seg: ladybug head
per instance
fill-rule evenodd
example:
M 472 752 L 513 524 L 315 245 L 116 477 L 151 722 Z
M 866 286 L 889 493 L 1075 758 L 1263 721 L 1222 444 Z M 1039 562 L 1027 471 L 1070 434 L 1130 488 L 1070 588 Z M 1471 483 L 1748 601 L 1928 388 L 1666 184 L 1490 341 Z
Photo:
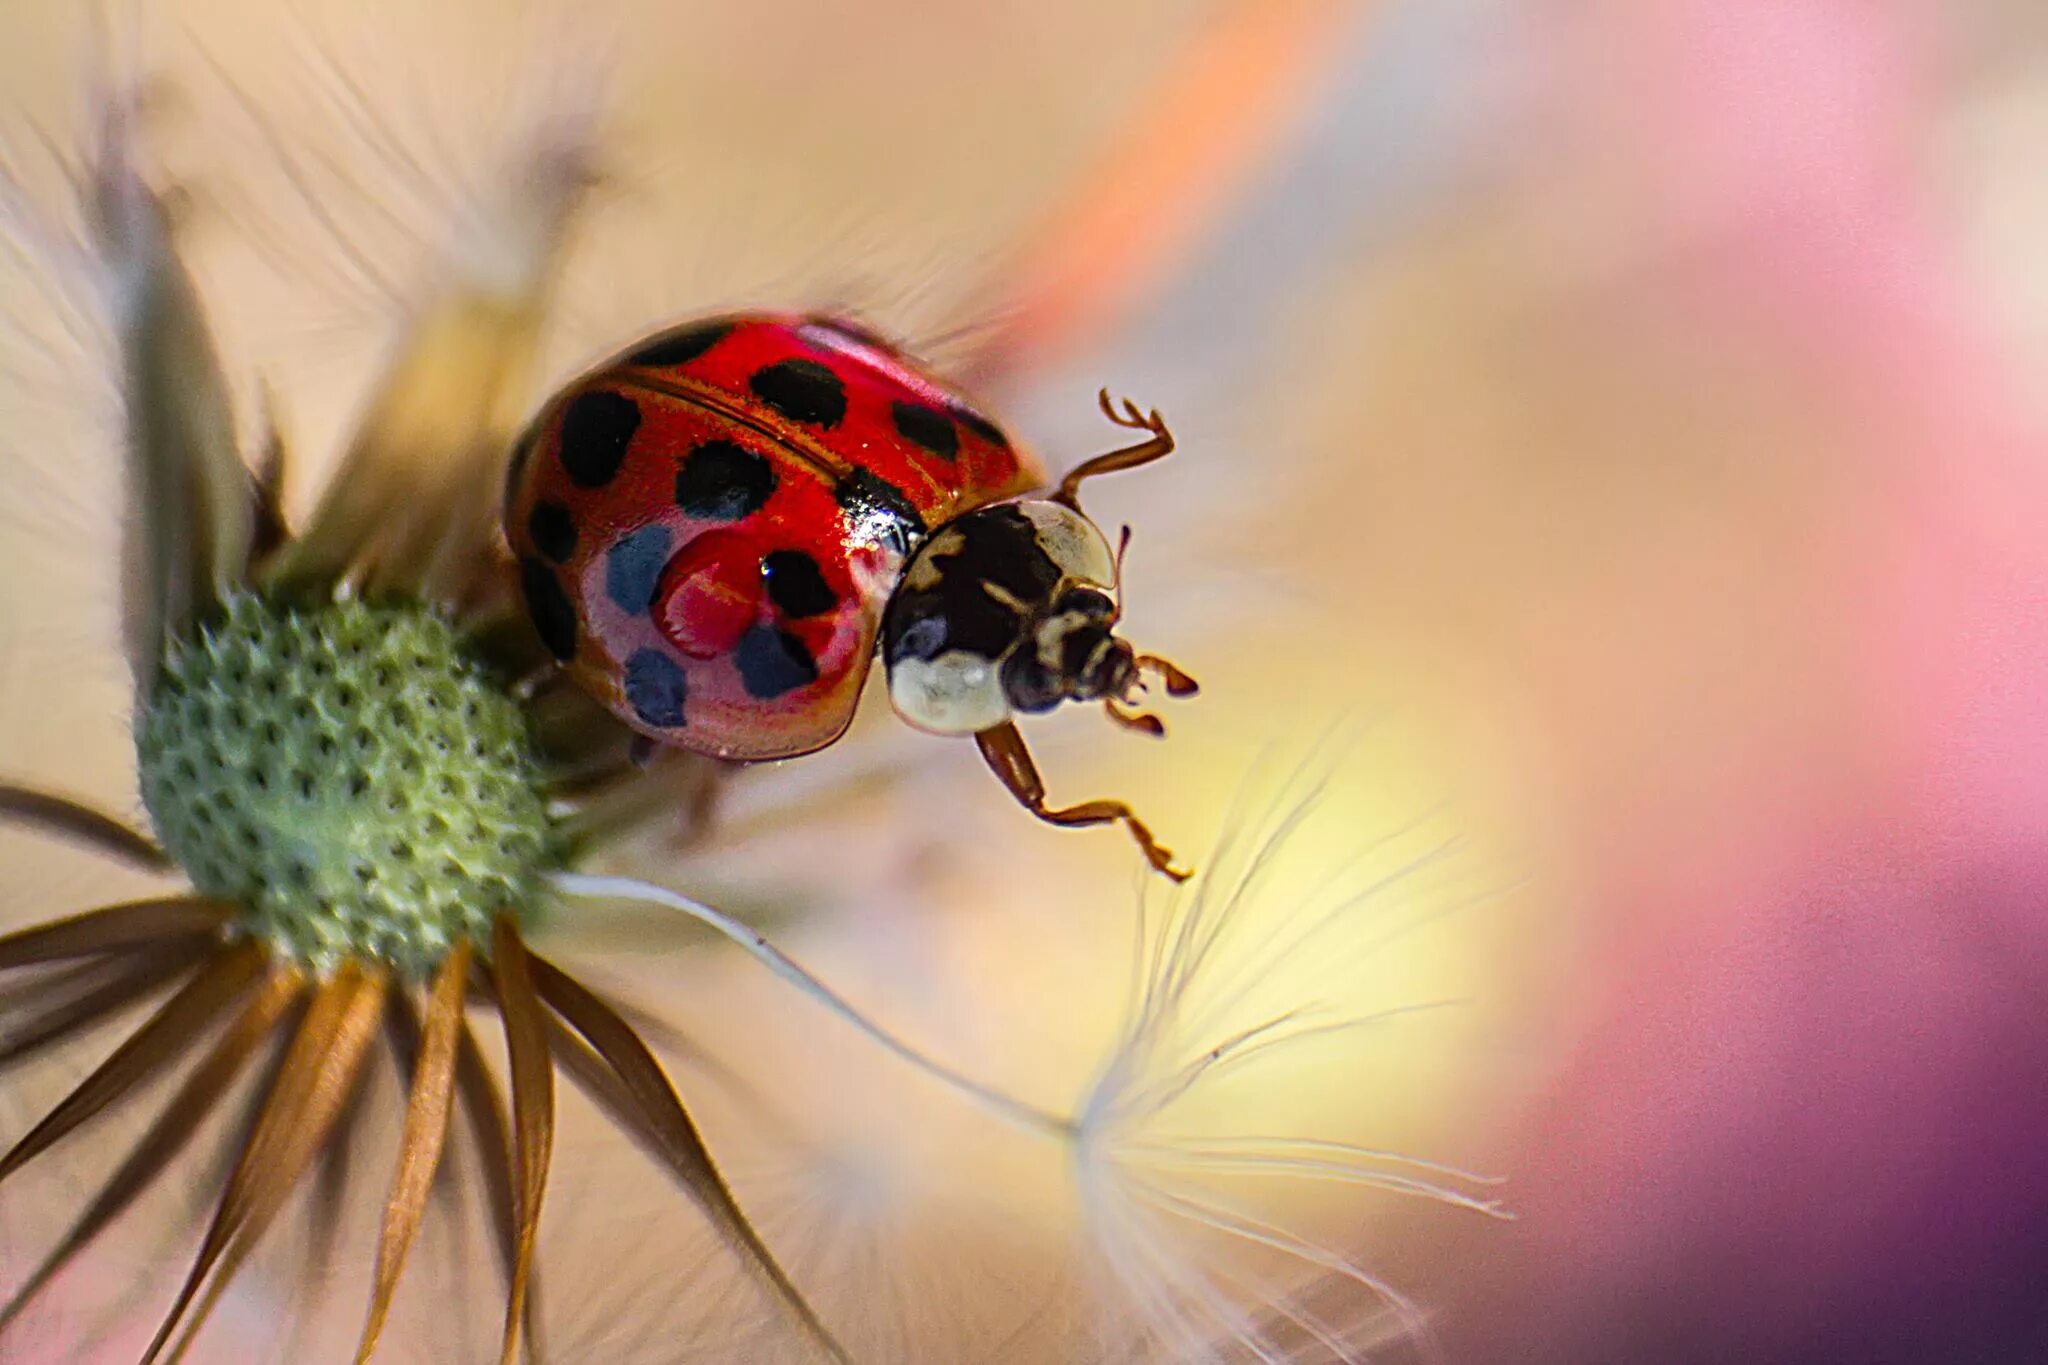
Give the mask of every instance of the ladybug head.
M 1110 593 L 1094 583 L 1076 582 L 1063 585 L 1047 603 L 1033 612 L 1023 636 L 1001 662 L 999 673 L 1002 690 L 1012 709 L 1030 714 L 1048 711 L 1064 700 L 1089 701 L 1123 697 L 1138 684 L 1137 654 L 1128 643 L 1113 633 L 1119 610 Z
M 1121 709 L 1135 702 L 1147 670 L 1160 675 L 1170 696 L 1185 696 L 1196 690 L 1193 680 L 1166 661 L 1140 654 L 1114 631 L 1120 617 L 1117 589 L 1121 552 L 1075 507 L 1054 499 L 1032 499 L 975 509 L 939 530 L 913 555 L 885 616 L 882 645 L 893 706 L 912 725 L 943 734 L 975 733 L 1003 723 L 1016 713 L 1044 713 L 1064 701 L 1101 702 L 1118 723 L 1152 734 L 1164 733 L 1157 718 Z

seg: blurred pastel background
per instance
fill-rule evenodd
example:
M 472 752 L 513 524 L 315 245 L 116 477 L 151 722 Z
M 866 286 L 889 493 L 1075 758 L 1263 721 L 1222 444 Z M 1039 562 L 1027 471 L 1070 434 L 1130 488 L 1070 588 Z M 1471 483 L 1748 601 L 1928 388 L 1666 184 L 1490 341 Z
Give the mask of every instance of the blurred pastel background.
M 560 284 L 550 379 L 665 320 L 743 303 L 850 308 L 970 375 L 1056 467 L 1105 446 L 1092 394 L 1104 382 L 1169 415 L 1184 453 L 1095 495 L 1100 520 L 1132 523 L 1131 629 L 1205 682 L 1159 747 L 1074 716 L 1035 729 L 1054 793 L 1125 795 L 1198 863 L 1308 756 L 1328 788 L 1280 873 L 1243 910 L 1256 941 L 1343 878 L 1369 888 L 1342 944 L 1256 982 L 1261 997 L 1413 1013 L 1254 1070 L 1205 1122 L 1391 1147 L 1497 1175 L 1512 1222 L 1313 1184 L 1255 1196 L 1415 1301 L 1450 1362 L 2028 1361 L 2048 1358 L 2048 392 L 2048 15 L 2021 0 L 1481 0 L 751 3 L 384 6 L 195 0 L 113 20 L 165 82 L 155 118 L 196 268 L 249 406 L 267 390 L 298 454 L 301 508 L 437 258 L 482 247 L 508 138 L 600 80 L 610 157 Z M 710 1057 L 676 1062 L 741 1193 L 863 1360 L 921 1362 L 1178 1359 L 1192 1350 L 1108 1329 L 1060 1160 L 888 1061 L 747 964 L 594 915 L 562 940 Z M 1047 832 L 1023 821 L 959 746 L 915 738 L 874 710 L 844 746 L 738 780 L 723 841 L 681 858 L 653 839 L 620 861 L 771 924 L 822 976 L 964 1069 L 1056 1107 L 1073 1103 L 1117 1031 L 1139 881 L 1117 838 Z M 109 398 L 62 248 L 15 220 L 0 285 L 0 769 L 127 809 L 132 800 L 113 599 L 118 464 Z M 571 1113 L 543 1242 L 557 1358 L 639 1362 L 792 1359 L 673 1193 L 590 1115 Z M 131 1359 L 191 1241 L 198 1197 L 171 1191 L 102 1242 L 6 1360 Z M 61 154 L 83 127 L 91 34 L 69 3 L 14 0 L 0 15 L 8 161 L 34 202 L 64 206 Z M 305 1283 L 306 1248 L 283 1236 L 194 1353 L 218 1361 L 341 1359 L 359 1321 L 361 1253 Z M 448 1229 L 431 1235 L 382 1360 L 481 1360 L 496 1320 L 487 1265 Z M 77 854 L 0 834 L 0 923 L 94 904 L 117 880 Z M 12 1282 L 104 1159 L 84 1145 L 0 1197 L 0 1270 Z M 1369 1317 L 1360 1285 L 1321 1266 L 1244 1264 L 1229 1272 L 1335 1325 Z M 8 1137 L 90 1060 L 78 1057 L 0 1093 Z M 339 1233 L 367 1246 L 377 1202 L 365 1192 Z M 1333 1357 L 1281 1327 L 1275 1357 Z

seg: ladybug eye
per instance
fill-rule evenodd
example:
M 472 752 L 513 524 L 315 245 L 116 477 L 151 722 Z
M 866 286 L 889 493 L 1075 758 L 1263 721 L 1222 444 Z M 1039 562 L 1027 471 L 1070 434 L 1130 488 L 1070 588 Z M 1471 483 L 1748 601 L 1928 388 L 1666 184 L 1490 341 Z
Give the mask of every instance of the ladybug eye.
M 1044 662 L 1035 650 L 1023 649 L 1015 652 L 1006 659 L 1002 668 L 1002 686 L 1007 699 L 1016 710 L 1034 714 L 1052 710 L 1065 697 L 1061 679 Z
M 1116 604 L 1108 594 L 1092 587 L 1076 586 L 1061 595 L 1055 609 L 1060 612 L 1074 614 L 1090 620 L 1111 621 L 1117 614 Z

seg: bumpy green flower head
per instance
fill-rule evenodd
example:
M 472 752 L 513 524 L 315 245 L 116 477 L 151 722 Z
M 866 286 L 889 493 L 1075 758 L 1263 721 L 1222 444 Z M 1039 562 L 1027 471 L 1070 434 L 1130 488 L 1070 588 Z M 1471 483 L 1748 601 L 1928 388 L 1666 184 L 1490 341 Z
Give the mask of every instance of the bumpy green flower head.
M 164 845 L 203 894 L 244 905 L 247 930 L 318 971 L 349 957 L 379 959 L 412 976 L 430 972 L 459 937 L 488 944 L 494 914 L 531 905 L 551 848 L 526 717 L 514 699 L 468 654 L 447 619 L 423 606 L 339 602 L 302 608 L 243 593 L 195 640 L 175 644 L 136 725 L 142 794 Z

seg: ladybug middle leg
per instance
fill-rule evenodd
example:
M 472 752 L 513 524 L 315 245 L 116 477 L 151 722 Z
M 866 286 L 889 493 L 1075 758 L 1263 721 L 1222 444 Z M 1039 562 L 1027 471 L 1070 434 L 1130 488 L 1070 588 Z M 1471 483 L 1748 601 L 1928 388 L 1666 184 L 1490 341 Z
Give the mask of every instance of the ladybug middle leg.
M 1129 399 L 1114 401 L 1105 387 L 1098 395 L 1099 406 L 1107 418 L 1118 426 L 1150 433 L 1150 440 L 1099 455 L 1083 462 L 1063 478 L 1050 499 L 1079 512 L 1078 491 L 1082 482 L 1098 475 L 1136 468 L 1163 458 L 1175 450 L 1175 439 L 1158 411 L 1143 411 Z
M 1157 871 L 1177 882 L 1186 880 L 1192 873 L 1172 866 L 1172 853 L 1156 841 L 1148 828 L 1123 801 L 1093 800 L 1057 810 L 1046 807 L 1044 782 L 1016 724 L 1008 721 L 975 734 L 978 748 L 994 774 L 1023 806 L 1043 821 L 1060 826 L 1086 826 L 1116 822 L 1124 824 L 1138 844 L 1149 864 Z

